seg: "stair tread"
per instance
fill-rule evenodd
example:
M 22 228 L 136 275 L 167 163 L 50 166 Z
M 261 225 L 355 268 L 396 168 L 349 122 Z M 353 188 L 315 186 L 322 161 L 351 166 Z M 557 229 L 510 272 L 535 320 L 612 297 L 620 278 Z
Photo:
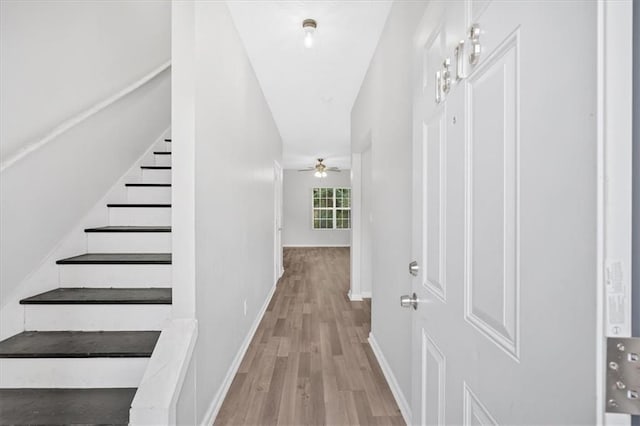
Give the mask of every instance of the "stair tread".
M 166 233 L 171 232 L 171 226 L 102 226 L 104 227 L 89 228 L 85 229 L 85 233 L 127 233 L 150 232 L 157 233 L 155 232 Z
M 172 292 L 171 288 L 58 288 L 21 300 L 19 304 L 77 304 L 81 305 L 94 304 L 172 304 Z
M 172 204 L 164 203 L 109 203 L 106 207 L 127 208 L 170 208 Z
M 157 166 L 153 165 L 155 166 L 141 166 L 141 169 L 148 169 L 165 170 L 170 170 L 171 168 L 171 166 Z
M 55 264 L 171 264 L 172 258 L 171 253 L 89 253 L 58 260 Z
M 126 183 L 125 186 L 128 187 L 171 187 L 171 184 L 167 183 Z
M 170 151 L 154 151 L 153 153 L 156 155 L 170 155 L 173 153 Z
M 34 331 L 25 331 L 0 342 L 0 358 L 84 358 L 107 357 L 150 357 L 161 331 L 46 331 L 42 332 Z
M 166 142 L 172 142 L 172 139 L 171 138 L 167 138 L 163 140 Z
M 0 389 L 0 424 L 6 425 L 13 424 L 46 425 L 59 424 L 72 424 L 95 425 L 99 424 L 120 425 L 127 425 L 129 421 L 129 410 L 136 392 L 136 388 L 91 388 L 81 389 L 29 388 L 19 389 Z

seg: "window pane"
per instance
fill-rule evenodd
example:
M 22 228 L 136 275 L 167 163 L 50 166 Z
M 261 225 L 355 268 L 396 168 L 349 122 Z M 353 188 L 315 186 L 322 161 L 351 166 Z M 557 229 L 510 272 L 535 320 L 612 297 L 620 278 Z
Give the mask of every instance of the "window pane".
M 329 198 L 333 198 L 333 188 L 326 188 L 327 193 L 327 197 Z

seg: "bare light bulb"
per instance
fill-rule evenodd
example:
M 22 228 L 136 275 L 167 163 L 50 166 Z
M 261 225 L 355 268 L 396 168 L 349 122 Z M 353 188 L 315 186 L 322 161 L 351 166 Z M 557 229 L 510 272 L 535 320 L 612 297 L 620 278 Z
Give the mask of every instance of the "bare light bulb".
M 313 19 L 305 19 L 302 24 L 303 29 L 305 33 L 304 40 L 304 46 L 307 48 L 312 48 L 314 44 L 314 34 L 317 26 L 317 22 Z
M 312 48 L 314 43 L 313 34 L 311 31 L 305 31 L 306 33 L 304 39 L 304 46 L 307 48 Z

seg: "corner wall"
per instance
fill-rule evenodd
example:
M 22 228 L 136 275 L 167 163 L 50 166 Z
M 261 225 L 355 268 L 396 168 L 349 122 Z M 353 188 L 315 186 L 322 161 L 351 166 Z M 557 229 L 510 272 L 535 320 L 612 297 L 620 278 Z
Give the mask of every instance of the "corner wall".
M 342 187 L 351 188 L 350 170 L 343 170 L 339 172 L 329 172 L 327 177 L 321 179 L 314 177 L 313 172 L 299 172 L 295 170 L 284 170 L 283 209 L 283 246 L 349 246 L 351 230 L 312 230 L 312 188 L 317 187 Z
M 363 225 L 362 241 L 371 241 L 372 325 L 371 333 L 375 338 L 404 399 L 411 401 L 411 319 L 409 310 L 399 307 L 399 295 L 410 293 L 410 283 L 407 266 L 411 259 L 412 163 L 412 39 L 415 28 L 424 11 L 426 3 L 396 1 L 393 5 L 377 48 L 351 113 L 351 137 L 353 153 L 362 153 L 364 170 L 365 163 L 370 163 L 370 178 L 362 179 L 362 194 L 370 194 L 370 218 L 360 217 L 361 223 L 370 222 L 370 235 L 364 235 L 367 231 Z M 366 152 L 370 142 L 371 149 L 370 154 Z
M 176 205 L 174 221 L 174 250 L 175 267 L 185 272 L 184 278 L 188 280 L 192 269 L 195 277 L 195 295 L 185 288 L 185 293 L 173 297 L 194 297 L 195 317 L 198 322 L 198 338 L 176 409 L 178 424 L 210 424 L 220 405 L 250 337 L 274 288 L 274 160 L 280 161 L 282 153 L 281 138 L 225 2 L 204 2 L 182 1 L 173 3 L 174 21 L 172 34 L 174 46 L 188 44 L 195 47 L 194 52 L 173 58 L 176 76 L 173 81 L 174 109 L 185 113 L 172 123 L 174 182 L 186 191 L 193 191 L 193 198 L 187 197 L 181 211 Z M 190 263 L 188 252 L 194 247 L 195 262 Z M 174 292 L 180 292 L 181 283 L 174 283 Z M 182 314 L 191 315 L 188 308 Z

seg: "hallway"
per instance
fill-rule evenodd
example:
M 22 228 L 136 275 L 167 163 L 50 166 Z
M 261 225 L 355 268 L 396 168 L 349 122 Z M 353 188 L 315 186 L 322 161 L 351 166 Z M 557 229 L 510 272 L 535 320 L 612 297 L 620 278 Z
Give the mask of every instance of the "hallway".
M 370 302 L 350 302 L 346 296 L 349 285 L 349 248 L 284 248 L 285 272 L 279 283 L 271 302 L 236 375 L 215 423 L 217 425 L 323 425 L 354 424 L 369 425 L 395 425 L 404 423 L 389 387 L 367 341 L 370 329 Z

